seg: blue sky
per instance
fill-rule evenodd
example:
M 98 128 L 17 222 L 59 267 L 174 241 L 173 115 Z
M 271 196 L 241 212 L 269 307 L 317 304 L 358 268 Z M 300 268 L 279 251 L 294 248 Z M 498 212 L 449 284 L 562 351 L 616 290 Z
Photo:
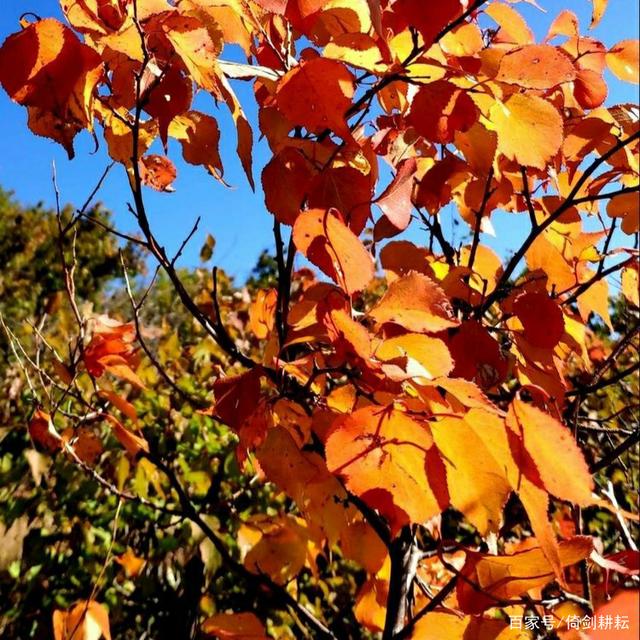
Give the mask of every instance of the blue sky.
M 182 264 L 195 266 L 206 232 L 217 238 L 213 262 L 242 280 L 249 274 L 260 252 L 272 244 L 272 218 L 265 209 L 259 181 L 261 169 L 269 158 L 268 146 L 262 141 L 257 141 L 254 150 L 256 193 L 251 192 L 235 154 L 235 132 L 226 107 L 216 107 L 211 99 L 202 95 L 197 106 L 218 118 L 221 131 L 221 153 L 225 168 L 225 178 L 232 188 L 228 188 L 215 181 L 203 169 L 184 164 L 180 159 L 180 146 L 170 146 L 169 156 L 176 162 L 178 173 L 174 194 L 160 194 L 147 190 L 146 195 L 152 226 L 169 253 L 175 251 L 192 226 L 198 214 L 202 217 L 201 227 L 183 255 Z M 103 142 L 96 153 L 93 138 L 84 132 L 76 138 L 76 158 L 69 162 L 64 150 L 53 142 L 33 135 L 26 126 L 26 110 L 10 101 L 4 92 L 0 92 L 0 186 L 13 191 L 21 203 L 53 205 L 54 195 L 51 178 L 52 162 L 56 163 L 58 183 L 63 201 L 78 204 L 84 201 L 107 164 L 107 157 Z M 609 46 L 623 39 L 638 37 L 638 2 L 634 0 L 609 0 L 609 7 L 601 23 L 591 34 Z M 578 15 L 583 33 L 588 28 L 591 14 L 591 0 L 537 0 L 546 13 L 524 2 L 517 6 L 541 40 L 555 16 L 564 8 L 571 9 Z M 132 231 L 135 223 L 125 206 L 130 196 L 123 168 L 115 166 L 99 194 L 99 200 L 114 213 L 118 229 Z M 19 28 L 19 16 L 28 11 L 43 17 L 60 17 L 59 0 L 3 0 L 0 15 L 0 41 Z M 503 255 L 526 233 L 526 227 L 511 215 L 494 214 L 492 220 L 496 233 L 496 238 L 483 238 Z M 610 90 L 608 104 L 638 101 L 638 86 L 621 83 L 606 72 Z M 255 124 L 257 111 L 250 84 L 239 82 L 234 87 L 251 121 Z M 222 58 L 237 59 L 233 51 L 224 51 Z

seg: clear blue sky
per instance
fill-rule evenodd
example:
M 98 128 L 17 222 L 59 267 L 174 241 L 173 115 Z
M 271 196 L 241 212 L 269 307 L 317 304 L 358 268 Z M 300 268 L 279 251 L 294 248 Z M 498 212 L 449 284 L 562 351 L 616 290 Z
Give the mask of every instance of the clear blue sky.
M 234 187 L 230 189 L 218 183 L 201 168 L 185 165 L 180 159 L 180 147 L 174 144 L 169 153 L 179 169 L 174 194 L 160 194 L 147 190 L 146 195 L 152 226 L 169 252 L 175 251 L 199 215 L 203 216 L 200 231 L 191 242 L 181 263 L 192 266 L 198 262 L 198 253 L 207 232 L 213 235 L 217 242 L 213 261 L 241 280 L 247 276 L 261 250 L 272 245 L 271 218 L 264 206 L 259 180 L 262 167 L 270 156 L 265 142 L 257 141 L 254 151 L 257 192 L 251 193 L 235 155 L 235 132 L 226 107 L 216 108 L 212 100 L 205 97 L 199 99 L 199 108 L 208 107 L 207 111 L 218 118 L 222 134 L 221 153 L 225 168 L 225 180 Z M 69 161 L 64 150 L 53 142 L 33 135 L 26 126 L 26 110 L 10 101 L 4 92 L 0 91 L 0 186 L 13 191 L 21 202 L 29 204 L 41 202 L 52 206 L 54 196 L 51 181 L 51 165 L 55 161 L 62 201 L 77 204 L 84 201 L 106 165 L 107 157 L 104 144 L 94 153 L 94 140 L 84 132 L 76 138 L 76 159 Z M 638 37 L 638 0 L 609 0 L 609 9 L 592 35 L 609 46 L 620 40 Z M 541 39 L 555 16 L 563 9 L 570 8 L 579 16 L 582 32 L 586 32 L 591 16 L 591 0 L 538 0 L 546 14 L 527 3 L 516 5 Z M 18 18 L 28 10 L 42 17 L 60 16 L 59 0 L 3 0 L 0 15 L 0 41 L 19 28 Z M 122 167 L 115 167 L 97 198 L 114 212 L 118 228 L 129 231 L 135 229 L 135 222 L 127 211 L 126 204 L 129 198 L 127 182 Z M 486 238 L 487 242 L 503 254 L 516 244 L 526 230 L 513 216 L 493 214 L 496 239 Z M 638 86 L 619 82 L 607 72 L 610 89 L 608 104 L 638 101 Z M 235 83 L 235 89 L 251 121 L 255 123 L 256 107 L 250 83 Z M 234 52 L 223 52 L 223 58 L 237 58 Z

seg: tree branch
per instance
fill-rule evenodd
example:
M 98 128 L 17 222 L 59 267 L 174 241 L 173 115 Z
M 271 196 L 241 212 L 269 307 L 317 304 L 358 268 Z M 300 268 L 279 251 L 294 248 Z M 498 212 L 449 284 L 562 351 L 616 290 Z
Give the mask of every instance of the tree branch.
M 593 161 L 585 170 L 561 205 L 538 225 L 532 229 L 521 246 L 508 263 L 499 282 L 494 290 L 487 297 L 483 303 L 478 307 L 477 316 L 481 317 L 491 306 L 495 302 L 503 296 L 505 286 L 520 262 L 535 240 L 566 211 L 575 205 L 576 197 L 591 175 L 605 162 L 616 153 L 628 145 L 640 138 L 640 130 L 625 138 L 620 140 L 607 151 Z
M 636 431 L 623 440 L 623 441 L 608 454 L 595 463 L 591 465 L 590 470 L 592 474 L 604 469 L 615 461 L 619 457 L 629 449 L 639 442 L 640 442 L 640 430 L 636 430 Z

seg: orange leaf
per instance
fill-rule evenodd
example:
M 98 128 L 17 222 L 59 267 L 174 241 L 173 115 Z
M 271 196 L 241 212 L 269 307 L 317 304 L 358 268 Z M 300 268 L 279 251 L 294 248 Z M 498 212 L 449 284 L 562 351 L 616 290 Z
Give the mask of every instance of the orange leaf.
M 465 613 L 478 614 L 489 608 L 497 606 L 500 600 L 509 600 L 525 594 L 532 589 L 547 584 L 555 579 L 554 570 L 540 547 L 536 547 L 512 554 L 496 556 L 467 551 L 467 559 L 461 573 L 467 580 L 459 580 L 457 584 L 457 596 L 460 607 Z M 587 536 L 578 536 L 559 543 L 559 555 L 562 567 L 568 567 L 588 558 L 593 548 L 593 539 Z M 466 581 L 468 580 L 479 587 L 480 591 Z
M 127 548 L 124 554 L 114 557 L 115 561 L 122 566 L 125 571 L 127 577 L 134 578 L 139 576 L 146 563 L 144 558 L 136 556 L 131 548 Z
M 371 215 L 370 202 L 373 196 L 373 182 L 376 176 L 371 167 L 371 163 L 361 156 L 350 157 L 346 154 L 337 159 L 331 166 L 325 168 L 313 177 L 308 196 L 308 209 L 318 208 L 325 209 L 334 208 L 340 211 L 344 222 L 357 236 L 361 233 Z
M 608 87 L 602 75 L 590 69 L 581 69 L 577 74 L 574 85 L 574 96 L 582 108 L 587 109 L 595 109 L 603 104 L 608 94 Z
M 410 331 L 420 333 L 434 333 L 460 325 L 459 321 L 454 318 L 450 303 L 441 288 L 429 277 L 420 273 L 412 272 L 392 282 L 387 291 L 375 307 L 371 310 L 369 315 L 379 324 L 390 323 L 398 324 Z
M 280 81 L 276 95 L 276 104 L 285 117 L 292 123 L 303 126 L 313 133 L 318 133 L 328 128 L 346 140 L 351 140 L 352 136 L 345 120 L 345 113 L 350 106 L 354 91 L 354 77 L 342 63 L 321 57 L 317 57 L 303 62 L 285 75 Z
M 232 117 L 236 127 L 237 135 L 237 139 L 236 152 L 252 190 L 256 188 L 255 187 L 252 170 L 252 160 L 253 134 L 251 126 L 237 97 L 231 87 L 225 75 L 220 73 L 218 77 L 219 85 L 219 89 L 221 94 L 231 112 Z
M 452 154 L 448 154 L 427 171 L 420 182 L 415 196 L 416 204 L 425 207 L 433 216 L 445 205 L 451 201 L 455 188 L 469 179 L 469 168 L 464 161 Z
M 215 636 L 221 640 L 269 640 L 264 626 L 254 613 L 220 613 L 206 619 L 202 625 L 202 630 L 205 634 Z
M 549 28 L 545 41 L 550 40 L 556 36 L 562 35 L 572 37 L 577 37 L 579 32 L 578 19 L 574 12 L 567 10 L 563 10 L 557 16 Z
M 386 271 L 387 280 L 390 282 L 399 277 L 407 274 L 413 271 L 427 275 L 432 273 L 428 260 L 430 253 L 426 248 L 419 247 L 409 241 L 403 240 L 389 242 L 385 245 L 380 252 L 379 256 L 382 268 Z
M 103 445 L 101 440 L 92 430 L 85 428 L 75 430 L 70 428 L 64 431 L 62 435 L 63 440 L 67 449 L 71 449 L 77 458 L 89 465 L 93 465 L 103 451 Z
M 140 388 L 144 388 L 144 384 L 136 374 L 134 370 L 138 363 L 136 350 L 133 345 L 135 338 L 135 330 L 132 324 L 123 324 L 102 315 L 96 321 L 93 335 L 88 345 L 83 350 L 83 360 L 89 374 L 95 377 L 100 377 L 107 371 L 132 383 Z
M 134 406 L 124 398 L 112 391 L 104 390 L 100 390 L 99 393 L 100 397 L 105 398 L 115 407 L 133 422 L 137 422 L 138 418 L 136 410 Z
M 622 631 L 613 625 L 611 629 L 600 629 L 589 632 L 588 637 L 592 640 L 632 640 L 638 637 L 640 633 L 640 591 L 636 589 L 623 589 L 619 590 L 612 599 L 596 608 L 593 618 L 599 620 L 615 619 L 617 616 L 628 621 L 628 628 Z
M 376 201 L 387 220 L 393 225 L 394 231 L 398 232 L 403 230 L 409 225 L 411 213 L 413 206 L 411 199 L 414 185 L 414 176 L 417 166 L 415 159 L 410 158 L 401 162 L 398 166 L 395 177 Z
M 508 429 L 509 442 L 513 457 L 523 475 L 535 485 L 544 489 L 556 497 L 584 506 L 592 502 L 593 481 L 583 455 L 568 429 L 550 415 L 518 399 L 514 399 L 509 408 L 506 422 Z
M 92 115 L 93 91 L 102 74 L 102 61 L 96 51 L 82 43 L 71 29 L 54 19 L 44 19 L 29 25 L 20 32 L 9 36 L 0 49 L 0 82 L 11 98 L 20 104 L 29 107 L 29 125 L 34 133 L 52 138 L 63 145 L 71 158 L 73 154 L 73 139 L 80 130 L 92 127 Z
M 549 500 L 547 491 L 530 481 L 524 469 L 526 456 L 514 453 L 513 434 L 502 419 L 486 411 L 472 408 L 466 416 L 465 421 L 481 439 L 490 455 L 498 466 L 500 474 L 504 476 L 513 490 L 517 492 L 529 518 L 535 536 L 558 577 L 562 575 L 555 534 L 548 519 Z M 547 435 L 547 444 L 550 448 L 554 446 L 556 434 Z M 522 451 L 522 447 L 518 446 L 516 451 Z M 444 380 L 441 385 L 450 382 Z M 548 469 L 548 474 L 553 471 Z M 577 448 L 574 442 L 573 447 Z
M 592 16 L 590 25 L 590 29 L 594 29 L 600 22 L 607 8 L 608 0 L 592 0 L 593 8 L 592 12 Z
M 374 265 L 373 258 L 355 234 L 344 224 L 335 210 L 311 209 L 300 214 L 295 223 L 293 230 L 293 236 L 296 247 L 314 264 L 343 288 L 349 295 L 365 288 L 374 275 Z
M 584 292 L 577 299 L 577 304 L 580 315 L 583 321 L 587 322 L 592 312 L 598 314 L 604 321 L 607 326 L 613 331 L 613 327 L 609 311 L 610 306 L 609 285 L 606 279 L 601 279 L 596 281 Z M 596 273 L 591 270 L 586 269 L 581 273 L 581 280 L 586 281 Z M 579 263 L 578 267 L 582 267 Z
M 640 57 L 639 40 L 623 40 L 612 47 L 607 53 L 605 57 L 607 65 L 612 73 L 621 80 L 636 84 L 640 82 L 639 73 L 639 61 Z
M 307 559 L 307 549 L 309 534 L 301 519 L 297 519 L 292 516 L 287 515 L 282 517 L 256 516 L 243 523 L 238 532 L 238 545 L 243 552 L 244 558 L 244 566 L 250 571 L 256 574 L 266 573 L 275 583 L 284 585 L 297 576 L 304 566 Z
M 640 193 L 632 192 L 616 196 L 608 201 L 606 209 L 608 215 L 612 218 L 622 218 L 621 228 L 626 234 L 631 235 L 637 232 L 640 228 Z
M 440 80 L 421 87 L 413 99 L 407 121 L 415 128 L 417 132 L 428 140 L 445 144 L 453 140 L 455 132 L 468 130 L 478 119 L 478 110 L 468 94 L 451 83 L 444 80 Z
M 206 27 L 202 21 L 195 17 L 174 11 L 161 14 L 157 23 L 177 55 L 181 60 L 195 82 L 204 89 L 219 95 L 218 68 L 216 64 L 216 59 L 222 48 L 223 44 L 221 31 L 214 32 Z
M 34 413 L 29 423 L 28 430 L 30 436 L 34 442 L 40 445 L 50 452 L 54 452 L 62 447 L 62 440 L 53 423 L 49 414 L 38 408 Z
M 411 640 L 452 640 L 456 639 L 483 640 L 529 640 L 529 633 L 511 627 L 508 623 L 501 620 L 471 616 L 461 616 L 456 612 L 431 612 L 418 621 L 411 636 Z
M 104 413 L 104 418 L 110 423 L 115 436 L 131 457 L 135 458 L 142 452 L 149 453 L 149 446 L 147 441 L 142 437 L 134 434 L 123 426 L 117 419 L 110 415 Z
M 438 473 L 438 468 L 427 470 L 432 486 L 444 485 L 452 507 L 461 512 L 470 523 L 474 525 L 483 536 L 490 532 L 498 532 L 502 521 L 502 512 L 511 490 L 501 461 L 494 458 L 487 443 L 483 438 L 481 431 L 483 423 L 496 419 L 485 412 L 476 412 L 465 418 L 445 417 L 429 422 L 431 431 L 445 470 L 445 474 Z M 478 422 L 474 427 L 471 423 L 472 420 Z M 440 492 L 445 493 L 444 487 Z
M 107 609 L 104 605 L 92 600 L 79 602 L 69 611 L 56 610 L 53 614 L 53 628 L 55 640 L 99 640 L 103 637 L 107 640 L 111 640 L 111 636 Z
M 313 167 L 300 150 L 293 147 L 285 147 L 268 162 L 262 171 L 262 183 L 267 209 L 272 212 L 281 223 L 291 225 L 295 222 L 309 193 L 311 180 L 314 173 Z
M 300 450 L 289 430 L 279 426 L 270 429 L 264 442 L 256 452 L 257 459 L 267 478 L 294 500 L 306 520 L 314 523 L 326 537 L 330 544 L 334 543 L 343 535 L 345 530 L 356 517 L 355 508 L 347 506 L 347 493 L 338 480 L 328 472 L 325 461 L 317 454 Z
M 491 168 L 493 163 L 497 146 L 497 137 L 495 131 L 490 131 L 483 125 L 479 123 L 475 123 L 472 127 L 465 132 L 455 131 L 455 145 L 463 154 L 468 164 L 473 171 L 480 175 L 486 176 Z
M 165 156 L 150 154 L 142 157 L 139 161 L 140 175 L 142 183 L 158 191 L 170 192 L 174 191 L 172 184 L 176 177 L 176 168 L 170 159 Z
M 501 60 L 496 80 L 532 89 L 550 89 L 558 85 L 574 80 L 576 76 L 576 70 L 569 56 L 563 51 L 555 46 L 543 45 L 527 45 L 508 52 Z
M 273 329 L 275 318 L 275 312 L 277 300 L 277 291 L 274 289 L 260 290 L 256 293 L 256 298 L 252 303 L 249 309 L 249 325 L 254 335 L 257 339 L 264 339 L 268 337 Z
M 356 357 L 368 361 L 371 355 L 371 345 L 369 333 L 365 327 L 351 317 L 351 315 L 342 309 L 333 309 L 323 316 L 323 323 L 327 330 L 328 335 L 334 346 L 338 357 L 343 357 L 347 358 Z
M 428 461 L 435 463 L 440 461 L 433 447 L 433 439 L 427 425 L 396 409 L 371 406 L 337 419 L 326 441 L 326 457 L 329 470 L 345 479 L 347 488 L 385 516 L 395 531 L 408 522 L 424 522 L 446 507 L 446 499 L 435 495 L 429 484 L 426 473 L 426 465 Z
M 195 111 L 189 111 L 173 119 L 168 130 L 170 136 L 180 141 L 184 160 L 193 165 L 203 165 L 215 178 L 220 179 L 223 173 L 223 168 L 218 148 L 220 135 L 217 121 L 211 116 Z
M 482 294 L 486 295 L 492 292 L 495 288 L 503 272 L 502 263 L 500 257 L 491 249 L 485 245 L 480 244 L 476 247 L 475 258 L 472 266 L 473 272 L 473 276 L 469 279 L 469 283 L 472 288 Z M 467 246 L 463 246 L 460 250 L 460 255 L 459 264 L 464 267 L 468 267 L 471 256 L 471 247 Z
M 388 557 L 384 564 L 375 575 L 371 576 L 362 586 L 358 592 L 354 609 L 354 613 L 357 621 L 372 632 L 381 631 L 384 629 L 386 613 L 386 605 L 389 593 L 390 565 Z

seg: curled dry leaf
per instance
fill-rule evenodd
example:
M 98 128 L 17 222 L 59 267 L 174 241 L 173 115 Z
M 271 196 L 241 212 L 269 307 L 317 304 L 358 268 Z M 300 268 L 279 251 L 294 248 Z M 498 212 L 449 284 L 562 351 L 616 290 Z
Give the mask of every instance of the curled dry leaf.
M 142 157 L 139 162 L 140 176 L 143 184 L 157 191 L 171 192 L 175 190 L 172 185 L 177 175 L 175 166 L 170 159 L 165 156 L 150 154 Z
M 135 330 L 132 324 L 123 324 L 104 316 L 96 319 L 93 335 L 89 343 L 83 350 L 83 360 L 88 372 L 93 376 L 98 378 L 107 372 L 124 379 L 138 387 L 144 388 L 144 384 L 135 372 L 138 362 L 137 350 L 134 345 L 135 339 Z

